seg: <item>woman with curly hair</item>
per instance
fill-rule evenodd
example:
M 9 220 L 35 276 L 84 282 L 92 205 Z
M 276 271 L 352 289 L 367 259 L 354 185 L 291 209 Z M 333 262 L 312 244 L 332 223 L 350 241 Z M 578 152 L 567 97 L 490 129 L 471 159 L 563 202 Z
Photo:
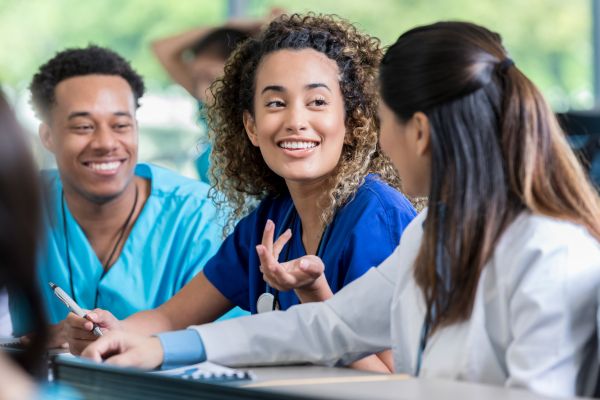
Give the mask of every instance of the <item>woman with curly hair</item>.
M 196 278 L 170 301 L 153 311 L 137 314 L 119 324 L 103 312 L 97 313 L 95 321 L 103 327 L 149 333 L 183 328 L 195 323 L 211 321 L 235 305 L 255 313 L 288 308 L 296 304 L 325 300 L 389 256 L 398 244 L 403 230 L 416 214 L 411 204 L 398 190 L 400 182 L 394 168 L 378 147 L 376 72 L 382 54 L 378 40 L 358 32 L 350 23 L 336 17 L 309 14 L 285 16 L 273 21 L 259 37 L 249 40 L 239 47 L 225 67 L 224 77 L 213 86 L 214 102 L 209 111 L 209 123 L 213 132 L 212 175 L 216 191 L 233 210 L 230 221 L 241 219 L 215 255 Z M 76 350 L 87 344 L 91 323 L 73 316 L 71 348 Z M 379 370 L 386 369 L 379 359 L 371 358 L 358 367 Z M 180 340 L 171 333 L 160 337 L 166 345 Z

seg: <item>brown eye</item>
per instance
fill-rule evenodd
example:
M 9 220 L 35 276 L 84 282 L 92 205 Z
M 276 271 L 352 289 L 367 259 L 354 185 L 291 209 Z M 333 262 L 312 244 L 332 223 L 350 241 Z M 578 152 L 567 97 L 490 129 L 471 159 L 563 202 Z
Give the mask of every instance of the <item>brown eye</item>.
M 318 107 L 322 107 L 327 105 L 329 103 L 323 98 L 317 98 L 310 102 L 309 105 L 312 105 Z
M 75 125 L 77 126 L 73 126 L 71 129 L 77 132 L 85 132 L 90 131 L 94 128 L 93 127 L 92 125 Z
M 125 124 L 119 124 L 115 125 L 115 130 L 119 131 L 128 130 L 131 126 L 131 124 L 127 124 L 129 123 Z
M 286 106 L 284 105 L 286 104 L 282 101 L 278 100 L 273 100 L 275 101 L 270 101 L 266 103 L 266 107 L 269 108 L 278 108 Z

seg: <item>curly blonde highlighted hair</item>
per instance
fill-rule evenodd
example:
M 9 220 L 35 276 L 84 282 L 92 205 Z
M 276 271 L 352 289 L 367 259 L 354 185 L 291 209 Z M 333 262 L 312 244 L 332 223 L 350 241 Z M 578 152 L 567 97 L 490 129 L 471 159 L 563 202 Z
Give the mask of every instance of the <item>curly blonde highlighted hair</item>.
M 278 196 L 288 192 L 284 179 L 274 173 L 266 164 L 258 148 L 252 145 L 245 131 L 243 123 L 243 112 L 248 111 L 253 115 L 256 72 L 261 61 L 267 54 L 284 49 L 313 49 L 322 53 L 337 64 L 340 74 L 340 88 L 344 98 L 346 121 L 346 135 L 340 160 L 328 180 L 327 188 L 319 202 L 322 209 L 321 219 L 324 225 L 330 223 L 336 211 L 352 198 L 368 173 L 377 173 L 382 179 L 395 188 L 400 188 L 400 180 L 389 159 L 382 154 L 378 145 L 377 97 L 376 84 L 377 69 L 382 56 L 379 40 L 359 32 L 352 24 L 336 16 L 330 15 L 311 14 L 283 16 L 271 22 L 260 35 L 241 44 L 225 65 L 224 76 L 210 87 L 215 101 L 208 109 L 208 120 L 213 148 L 211 157 L 212 197 L 218 203 L 228 203 L 233 209 L 228 226 L 251 210 L 257 202 L 269 196 Z M 222 193 L 226 198 L 220 198 L 215 193 Z

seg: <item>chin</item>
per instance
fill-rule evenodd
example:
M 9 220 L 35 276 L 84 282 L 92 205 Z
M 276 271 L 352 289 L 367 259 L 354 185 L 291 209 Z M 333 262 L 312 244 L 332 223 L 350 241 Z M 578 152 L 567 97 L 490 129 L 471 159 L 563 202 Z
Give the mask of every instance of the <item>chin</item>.
M 124 192 L 127 185 L 120 185 L 119 187 L 101 188 L 96 187 L 92 190 L 86 190 L 86 198 L 95 203 L 100 204 L 106 203 L 111 201 L 120 196 Z

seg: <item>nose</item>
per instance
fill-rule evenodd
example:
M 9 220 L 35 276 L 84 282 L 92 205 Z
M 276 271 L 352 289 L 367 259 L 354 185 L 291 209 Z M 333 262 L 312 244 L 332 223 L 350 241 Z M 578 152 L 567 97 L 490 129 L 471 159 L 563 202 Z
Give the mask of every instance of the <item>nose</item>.
M 111 128 L 103 124 L 99 124 L 95 132 L 91 143 L 91 147 L 95 150 L 105 152 L 109 152 L 116 149 L 118 143 L 115 132 L 113 132 Z
M 298 104 L 294 106 L 288 107 L 286 117 L 285 126 L 285 130 L 291 133 L 296 132 L 306 131 L 308 127 L 307 114 L 305 109 L 302 105 Z

